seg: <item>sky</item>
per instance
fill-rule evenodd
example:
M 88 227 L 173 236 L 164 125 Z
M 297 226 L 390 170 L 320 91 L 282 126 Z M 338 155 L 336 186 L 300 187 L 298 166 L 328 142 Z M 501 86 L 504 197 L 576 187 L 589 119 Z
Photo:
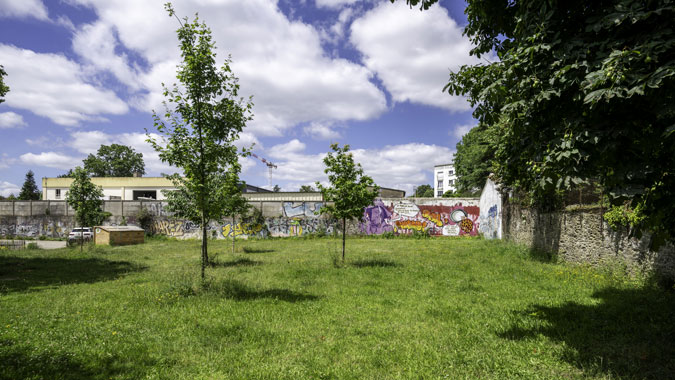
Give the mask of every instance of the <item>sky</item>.
M 236 144 L 240 147 L 253 147 L 253 152 L 277 165 L 270 184 L 266 165 L 252 157 L 242 158 L 242 179 L 254 186 L 279 185 L 283 191 L 296 191 L 302 186 L 327 181 L 322 160 L 332 143 L 349 144 L 356 160 L 379 186 L 412 191 L 414 186 L 433 183 L 433 165 L 451 163 L 457 142 L 476 124 L 466 99 L 441 92 L 451 72 L 463 65 L 478 63 L 478 59 L 469 55 L 471 44 L 462 33 L 466 20 L 463 11 L 466 5 L 462 0 L 442 0 L 425 12 L 400 0 L 301 0 L 173 0 L 177 15 L 193 18 L 195 14 L 212 29 L 220 66 L 230 54 L 233 72 L 239 79 L 240 95 L 253 97 L 253 120 L 248 123 Z M 152 112 L 164 113 L 162 83 L 173 84 L 180 55 L 175 31 L 180 25 L 164 11 L 163 0 L 0 0 L 0 63 L 8 74 L 3 80 L 11 88 L 0 108 L 0 195 L 18 194 L 27 171 L 33 170 L 39 186 L 41 177 L 54 177 L 82 164 L 82 160 L 101 146 L 114 143 L 128 145 L 144 155 L 147 177 L 178 171 L 164 163 L 146 141 L 146 133 L 155 134 Z

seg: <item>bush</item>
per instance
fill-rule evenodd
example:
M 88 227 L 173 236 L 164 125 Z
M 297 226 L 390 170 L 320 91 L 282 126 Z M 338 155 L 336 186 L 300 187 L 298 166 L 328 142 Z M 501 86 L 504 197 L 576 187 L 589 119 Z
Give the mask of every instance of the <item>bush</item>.
M 136 217 L 138 223 L 140 227 L 144 229 L 147 235 L 152 235 L 152 227 L 154 220 L 154 216 L 146 207 L 142 207 L 139 211 Z
M 33 242 L 26 244 L 26 249 L 31 250 L 35 250 L 40 249 L 37 243 Z

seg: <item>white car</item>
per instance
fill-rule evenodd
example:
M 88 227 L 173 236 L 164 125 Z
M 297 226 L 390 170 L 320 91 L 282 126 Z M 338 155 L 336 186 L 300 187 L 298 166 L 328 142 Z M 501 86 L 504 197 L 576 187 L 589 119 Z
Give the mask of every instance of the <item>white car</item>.
M 93 239 L 93 232 L 91 228 L 87 227 L 77 227 L 72 229 L 68 236 L 68 243 L 72 243 L 81 239 L 84 239 L 84 241 L 88 241 Z

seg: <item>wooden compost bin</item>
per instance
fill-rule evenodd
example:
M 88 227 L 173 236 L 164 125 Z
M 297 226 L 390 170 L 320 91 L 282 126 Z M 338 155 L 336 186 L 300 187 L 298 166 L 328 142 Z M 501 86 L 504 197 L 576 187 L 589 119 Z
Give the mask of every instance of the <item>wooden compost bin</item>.
M 142 228 L 134 226 L 98 226 L 94 228 L 94 236 L 95 244 L 110 245 L 121 245 L 140 244 L 144 243 L 144 238 L 145 232 Z

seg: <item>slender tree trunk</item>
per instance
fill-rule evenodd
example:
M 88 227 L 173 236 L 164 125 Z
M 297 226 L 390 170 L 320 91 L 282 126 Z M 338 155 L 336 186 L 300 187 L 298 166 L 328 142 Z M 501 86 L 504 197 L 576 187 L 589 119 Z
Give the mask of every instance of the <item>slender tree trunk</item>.
M 201 264 L 201 277 L 203 282 L 205 278 L 205 269 L 208 259 L 207 251 L 206 228 L 204 214 L 202 211 L 201 221 L 202 235 Z
M 343 229 L 342 248 L 342 260 L 344 263 L 345 257 L 345 249 L 346 231 L 346 218 L 343 218 Z
M 235 252 L 235 217 L 233 213 L 232 220 L 232 226 L 231 230 L 232 238 L 232 254 L 236 253 Z

